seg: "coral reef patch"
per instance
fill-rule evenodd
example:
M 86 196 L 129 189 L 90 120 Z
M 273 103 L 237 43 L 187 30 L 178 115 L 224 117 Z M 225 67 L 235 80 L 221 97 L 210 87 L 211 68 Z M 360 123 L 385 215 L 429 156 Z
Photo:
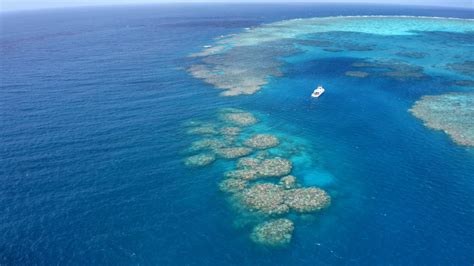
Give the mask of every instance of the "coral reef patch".
M 293 156 L 301 156 L 304 149 L 300 144 L 294 142 L 294 137 L 279 139 L 275 134 L 263 133 L 268 131 L 264 125 L 252 126 L 260 122 L 256 115 L 240 109 L 232 108 L 223 108 L 217 112 L 216 120 L 207 122 L 197 121 L 191 121 L 184 123 L 185 130 L 193 140 L 186 152 L 189 156 L 184 159 L 184 164 L 188 167 L 203 167 L 222 159 L 228 164 L 233 162 L 234 168 L 227 167 L 223 174 L 224 178 L 218 183 L 219 190 L 223 192 L 235 211 L 236 217 L 234 224 L 240 227 L 254 227 L 249 237 L 257 244 L 272 247 L 278 247 L 285 246 L 291 242 L 295 219 L 302 215 L 319 211 L 329 206 L 331 201 L 329 194 L 320 188 L 314 187 L 307 187 L 298 182 L 298 178 L 291 174 L 294 167 L 292 160 Z
M 251 238 L 255 243 L 267 246 L 271 246 L 276 247 L 288 245 L 291 241 L 294 228 L 294 224 L 291 220 L 282 218 L 280 219 L 275 219 L 267 221 L 258 225 L 254 228 L 252 233 Z
M 241 197 L 242 204 L 248 209 L 259 212 L 266 215 L 273 215 L 284 214 L 289 212 L 289 208 L 285 201 L 285 192 L 280 186 L 270 183 L 258 183 L 242 192 Z
M 403 57 L 416 59 L 420 59 L 425 57 L 426 55 L 427 54 L 422 52 L 408 51 L 399 51 L 401 52 L 397 52 L 396 55 Z
M 369 75 L 379 76 L 383 76 L 395 79 L 399 81 L 407 81 L 409 80 L 426 78 L 428 76 L 423 73 L 423 67 L 415 65 L 402 61 L 392 59 L 388 60 L 378 60 L 366 61 L 368 60 L 357 62 L 352 64 L 353 67 L 364 70 L 348 71 L 345 75 L 356 77 L 365 77 Z
M 248 182 L 242 179 L 238 178 L 231 178 L 223 180 L 220 184 L 219 182 L 219 187 L 221 191 L 231 193 L 235 193 L 243 190 L 247 187 L 248 183 Z
M 326 207 L 330 204 L 330 198 L 328 194 L 323 190 L 318 188 L 312 187 L 308 187 L 306 188 L 301 188 L 291 189 L 286 192 L 285 199 L 285 203 L 292 209 L 298 212 L 304 213 L 305 212 L 313 212 L 322 209 Z
M 250 113 L 242 111 L 238 111 L 235 110 L 231 111 L 227 111 L 222 113 L 221 115 L 221 119 L 229 123 L 234 124 L 234 125 L 243 127 L 253 125 L 257 123 L 258 122 L 254 115 Z
M 474 61 L 463 61 L 465 62 L 461 62 L 451 63 L 446 65 L 448 69 L 458 72 L 458 73 L 472 77 L 474 77 Z
M 259 149 L 266 149 L 274 147 L 280 144 L 278 138 L 272 135 L 268 134 L 257 134 L 252 137 L 244 142 L 244 145 L 254 148 Z
M 241 157 L 248 155 L 253 152 L 253 150 L 249 148 L 245 147 L 223 147 L 225 148 L 220 148 L 215 151 L 220 157 L 227 159 L 233 159 Z
M 462 145 L 474 147 L 474 92 L 467 92 L 465 93 L 451 93 L 433 96 L 424 96 L 414 104 L 410 111 L 416 117 L 424 121 L 424 124 L 428 127 L 446 132 L 457 143 Z
M 285 189 L 289 189 L 294 188 L 297 186 L 296 177 L 292 175 L 287 175 L 289 176 L 285 176 L 280 179 L 279 184 L 281 186 Z
M 187 158 L 186 157 L 185 164 L 186 166 L 195 167 L 200 167 L 208 165 L 215 161 L 216 158 L 214 154 L 206 153 L 202 154 L 200 154 L 191 156 Z

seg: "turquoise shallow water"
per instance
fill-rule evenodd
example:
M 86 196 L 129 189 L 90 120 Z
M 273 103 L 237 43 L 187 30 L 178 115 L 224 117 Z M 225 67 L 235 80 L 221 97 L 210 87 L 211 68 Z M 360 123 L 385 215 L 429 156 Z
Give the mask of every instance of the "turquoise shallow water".
M 223 98 L 215 87 L 191 76 L 186 70 L 200 60 L 188 56 L 201 51 L 221 35 L 244 32 L 244 28 L 292 18 L 345 15 L 418 15 L 468 18 L 472 13 L 461 10 L 417 9 L 403 7 L 320 5 L 198 6 L 154 6 L 130 8 L 105 8 L 47 11 L 2 15 L 0 112 L 1 116 L 0 261 L 5 264 L 123 264 L 198 265 L 244 264 L 264 265 L 353 264 L 469 264 L 473 262 L 474 186 L 474 154 L 471 148 L 458 145 L 445 133 L 429 129 L 407 111 L 421 96 L 470 91 L 472 87 L 452 85 L 458 80 L 472 80 L 472 76 L 446 69 L 446 63 L 472 61 L 472 31 L 449 27 L 443 22 L 434 30 L 391 35 L 333 30 L 306 38 L 320 43 L 300 42 L 303 52 L 282 55 L 281 49 L 274 54 L 282 57 L 278 67 L 282 75 L 270 77 L 269 82 L 253 95 Z M 269 132 L 305 147 L 303 156 L 295 156 L 293 173 L 303 184 L 320 186 L 332 196 L 332 205 L 312 218 L 295 220 L 295 231 L 290 245 L 282 250 L 257 246 L 249 238 L 250 228 L 234 227 L 237 215 L 218 186 L 225 171 L 233 167 L 234 161 L 219 160 L 205 168 L 186 168 L 183 163 L 189 145 L 197 137 L 186 134 L 183 122 L 191 120 L 213 120 L 222 107 L 237 107 L 254 113 L 260 121 L 252 130 Z M 384 75 L 388 58 L 402 60 L 410 73 L 424 73 L 407 79 Z M 308 97 L 316 83 L 324 84 L 329 91 L 316 102 Z M 371 73 L 365 78 L 346 76 L 354 70 Z M 379 63 L 356 68 L 354 64 Z

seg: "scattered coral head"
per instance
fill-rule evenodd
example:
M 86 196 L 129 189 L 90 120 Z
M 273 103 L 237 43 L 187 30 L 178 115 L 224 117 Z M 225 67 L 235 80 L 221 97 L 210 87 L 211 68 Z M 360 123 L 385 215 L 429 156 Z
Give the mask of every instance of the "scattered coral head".
M 244 147 L 229 147 L 225 148 L 221 148 L 216 150 L 216 152 L 219 156 L 224 158 L 227 159 L 233 159 L 241 157 L 246 156 L 252 153 L 253 151 L 252 149 Z
M 219 187 L 221 191 L 229 193 L 235 193 L 243 190 L 247 187 L 248 183 L 248 182 L 242 179 L 230 178 L 228 179 L 226 179 L 219 183 Z
M 222 135 L 227 136 L 238 136 L 240 134 L 241 130 L 241 128 L 237 127 L 224 127 L 219 130 L 219 131 Z
M 286 189 L 288 189 L 295 188 L 297 185 L 296 181 L 296 177 L 292 175 L 288 175 L 281 178 L 279 182 L 279 185 Z
M 282 176 L 290 174 L 290 173 L 292 169 L 292 165 L 291 161 L 279 157 L 275 157 L 275 158 L 263 160 L 257 168 L 257 171 L 260 176 L 265 177 L 275 177 Z
M 223 110 L 220 117 L 224 121 L 231 124 L 242 127 L 253 125 L 257 123 L 258 121 L 256 117 L 251 113 L 239 110 L 240 109 L 226 109 L 224 110 Z
M 200 135 L 215 135 L 219 133 L 214 127 L 210 126 L 198 126 L 200 127 L 195 127 L 188 129 L 187 133 L 189 134 Z
M 223 141 L 215 138 L 207 138 L 199 140 L 193 142 L 191 145 L 190 150 L 192 151 L 209 150 L 213 150 L 225 147 L 227 145 Z
M 251 238 L 255 243 L 267 246 L 278 247 L 284 246 L 288 245 L 291 241 L 294 228 L 294 223 L 288 219 L 283 218 L 281 219 L 275 219 L 267 221 L 258 225 L 254 228 L 252 233 Z
M 191 167 L 200 167 L 208 165 L 214 162 L 216 158 L 214 154 L 208 153 L 203 153 L 205 154 L 200 154 L 191 156 L 187 158 L 186 158 L 184 162 L 186 166 Z
M 266 149 L 274 147 L 280 144 L 278 138 L 272 135 L 268 134 L 257 134 L 252 137 L 244 142 L 244 145 L 254 148 L 259 149 Z
M 330 205 L 331 200 L 329 195 L 324 190 L 314 187 L 308 187 L 304 188 L 299 188 L 287 190 L 285 196 L 285 203 L 293 210 L 301 213 L 312 212 L 320 210 Z
M 247 189 L 242 192 L 242 201 L 244 206 L 251 210 L 259 212 L 263 214 L 270 215 L 276 215 L 283 214 L 289 212 L 289 207 L 285 203 L 285 193 L 280 186 L 270 183 L 261 183 L 253 186 Z
M 235 170 L 229 171 L 225 173 L 225 177 L 230 178 L 248 180 L 252 180 L 257 178 L 257 172 L 254 170 L 250 170 L 252 169 L 247 170 L 243 169 L 245 170 Z
M 278 157 L 273 158 L 260 160 L 256 158 L 242 158 L 238 160 L 237 165 L 237 169 L 253 170 L 257 173 L 257 177 L 276 177 L 288 175 L 292 170 L 292 164 L 290 160 L 285 159 Z

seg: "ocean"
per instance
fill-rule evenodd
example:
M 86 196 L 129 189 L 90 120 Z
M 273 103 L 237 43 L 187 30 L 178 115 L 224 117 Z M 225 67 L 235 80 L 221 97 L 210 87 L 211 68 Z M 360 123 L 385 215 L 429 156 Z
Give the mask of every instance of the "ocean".
M 0 214 L 0 264 L 5 265 L 151 265 L 471 265 L 474 261 L 474 148 L 453 141 L 453 135 L 428 127 L 409 111 L 422 96 L 452 93 L 472 93 L 472 72 L 474 29 L 472 10 L 422 7 L 327 4 L 166 4 L 156 5 L 77 8 L 0 13 Z M 281 247 L 258 245 L 250 236 L 255 224 L 235 207 L 235 199 L 219 189 L 226 172 L 234 168 L 235 160 L 219 158 L 204 167 L 188 167 L 186 159 L 194 153 L 189 148 L 202 137 L 189 132 L 191 123 L 221 127 L 224 108 L 237 108 L 256 116 L 258 124 L 243 128 L 242 139 L 260 132 L 277 136 L 284 148 L 270 149 L 269 153 L 292 161 L 292 173 L 303 187 L 314 186 L 324 189 L 331 198 L 331 204 L 319 212 L 303 215 L 292 212 L 285 216 L 295 222 L 290 244 Z M 298 37 L 265 31 L 278 28 L 302 30 L 308 18 L 342 16 L 330 21 L 316 19 L 317 26 L 331 29 Z M 220 43 L 225 46 L 223 53 L 192 56 Z M 308 97 L 317 84 L 325 85 L 326 91 L 318 100 Z M 221 95 L 226 88 L 234 92 L 244 88 L 252 92 L 232 97 Z M 463 20 L 436 19 L 428 21 L 411 16 L 459 18 Z M 468 118 L 460 126 L 471 126 L 473 121 Z M 202 72 L 192 71 L 193 66 L 203 66 Z M 410 16 L 402 18 L 369 17 L 374 16 Z M 275 38 L 270 45 L 261 38 Z M 347 20 L 347 16 L 370 16 Z

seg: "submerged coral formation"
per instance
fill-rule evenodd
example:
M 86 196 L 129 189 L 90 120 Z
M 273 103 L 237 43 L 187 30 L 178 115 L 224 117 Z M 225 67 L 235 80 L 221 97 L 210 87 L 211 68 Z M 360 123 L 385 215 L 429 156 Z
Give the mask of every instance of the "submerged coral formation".
M 209 150 L 213 150 L 224 147 L 227 145 L 222 141 L 218 139 L 212 138 L 206 138 L 204 139 L 198 140 L 193 142 L 191 145 L 190 150 L 192 151 Z
M 242 202 L 248 209 L 252 210 L 257 211 L 263 214 L 270 215 L 283 214 L 289 212 L 289 207 L 285 203 L 285 193 L 283 189 L 279 186 L 271 183 L 259 183 L 243 191 L 242 196 Z
M 240 134 L 241 130 L 241 128 L 237 127 L 225 127 L 220 129 L 220 133 L 226 136 L 236 136 Z
M 194 76 L 224 91 L 220 95 L 228 96 L 247 95 L 256 93 L 268 83 L 269 78 L 283 75 L 280 69 L 283 64 L 283 57 L 306 51 L 304 47 L 318 47 L 327 52 L 339 52 L 346 51 L 359 58 L 367 58 L 368 53 L 379 54 L 378 44 L 373 40 L 395 36 L 399 38 L 407 38 L 427 32 L 446 32 L 462 34 L 472 32 L 474 22 L 466 19 L 447 19 L 420 17 L 392 16 L 360 16 L 336 17 L 294 19 L 264 24 L 220 39 L 213 45 L 198 53 L 192 55 L 197 62 L 187 70 Z M 405 58 L 415 62 L 426 55 L 417 51 L 412 51 L 406 41 L 403 46 L 395 45 L 387 52 L 383 51 L 385 57 L 394 59 Z M 411 80 L 426 77 L 422 70 L 398 68 L 390 70 L 384 76 L 399 80 Z M 472 76 L 472 60 L 447 66 L 452 70 Z M 445 51 L 452 57 L 457 49 L 451 49 Z M 362 74 L 348 73 L 349 76 L 360 77 Z M 364 71 L 372 74 L 372 71 Z
M 247 170 L 236 170 L 228 171 L 225 173 L 225 177 L 229 178 L 233 178 L 247 180 L 252 180 L 257 178 L 257 171 L 249 169 Z
M 266 149 L 274 147 L 280 144 L 278 138 L 272 135 L 268 134 L 257 134 L 244 142 L 244 145 L 254 148 L 259 149 Z
M 256 158 L 248 157 L 244 157 L 246 158 L 242 158 L 237 161 L 237 168 L 240 169 L 255 169 L 259 166 L 260 162 L 260 160 Z
M 396 55 L 403 57 L 418 59 L 424 58 L 426 55 L 427 54 L 422 52 L 408 51 L 399 51 L 401 52 L 397 52 Z
M 279 182 L 279 185 L 286 189 L 288 189 L 295 188 L 297 184 L 296 179 L 296 177 L 292 175 L 288 175 L 281 178 Z
M 248 112 L 233 110 L 235 111 L 231 111 L 223 112 L 221 115 L 221 119 L 225 121 L 226 122 L 239 126 L 243 127 L 253 125 L 257 123 L 258 121 L 254 115 Z
M 290 209 L 296 212 L 303 213 L 314 212 L 323 209 L 330 205 L 330 196 L 322 189 L 314 187 L 293 188 L 287 189 L 285 187 L 271 183 L 259 183 L 244 190 L 241 195 L 242 204 L 248 209 L 259 212 L 266 215 L 271 215 L 287 213 Z
M 457 80 L 451 83 L 453 84 L 453 85 L 465 87 L 474 87 L 474 81 L 472 80 Z
M 379 75 L 392 78 L 400 81 L 404 81 L 408 80 L 425 78 L 427 76 L 423 72 L 423 68 L 419 66 L 413 65 L 406 62 L 393 59 L 389 60 L 382 60 L 362 61 L 351 64 L 354 68 L 362 68 L 366 71 L 350 71 L 346 72 L 346 75 L 356 77 L 364 77 L 370 74 L 375 75 Z
M 197 127 L 191 128 L 186 132 L 189 134 L 207 135 L 214 135 L 218 133 L 218 132 L 214 127 L 210 126 L 201 126 Z
M 287 245 L 291 242 L 292 236 L 294 229 L 294 224 L 291 220 L 282 218 L 280 219 L 274 219 L 260 224 L 255 227 L 251 235 L 251 238 L 255 243 L 267 246 L 273 246 L 275 247 Z
M 248 182 L 242 179 L 230 178 L 222 181 L 219 185 L 220 190 L 224 192 L 233 193 L 238 192 L 243 190 L 247 187 L 248 183 Z
M 349 71 L 345 72 L 346 77 L 347 76 L 360 78 L 364 78 L 370 75 L 369 74 L 369 73 L 362 71 Z
M 276 158 L 263 160 L 257 167 L 257 171 L 260 176 L 267 177 L 275 177 L 287 175 L 291 172 L 292 168 L 292 164 L 289 160 L 277 157 Z
M 474 61 L 465 61 L 463 62 L 459 62 L 447 64 L 447 68 L 457 72 L 461 74 L 473 77 L 474 75 Z
M 246 227 L 258 223 L 251 234 L 251 239 L 258 244 L 270 246 L 282 246 L 290 243 L 294 226 L 293 221 L 283 217 L 303 214 L 317 211 L 328 206 L 330 202 L 330 196 L 321 189 L 313 187 L 306 187 L 299 185 L 296 177 L 291 175 L 293 164 L 290 158 L 302 151 L 301 144 L 296 144 L 286 138 L 283 142 L 273 134 L 255 132 L 257 127 L 250 127 L 258 122 L 255 115 L 240 109 L 232 108 L 224 108 L 219 111 L 217 121 L 206 122 L 196 121 L 185 123 L 185 128 L 194 140 L 187 149 L 187 153 L 198 153 L 185 158 L 184 164 L 189 167 L 197 167 L 209 165 L 218 159 L 236 160 L 235 169 L 228 169 L 224 174 L 224 178 L 218 185 L 220 191 L 225 192 L 238 215 L 235 222 Z
M 226 147 L 224 148 L 220 148 L 216 150 L 216 153 L 221 157 L 228 159 L 233 159 L 241 157 L 248 155 L 253 152 L 253 150 L 249 148 L 245 147 Z
M 210 164 L 214 162 L 216 158 L 214 154 L 206 153 L 202 154 L 200 154 L 191 156 L 187 158 L 186 157 L 185 164 L 186 166 L 195 167 L 205 166 Z
M 452 137 L 452 139 L 459 144 L 474 147 L 474 92 L 467 92 L 465 93 L 452 93 L 434 96 L 424 96 L 414 104 L 410 111 L 416 117 L 424 121 L 424 124 L 429 127 L 435 129 L 442 130 Z
M 326 207 L 330 204 L 330 198 L 328 194 L 324 190 L 314 187 L 308 187 L 302 188 L 291 189 L 286 192 L 285 199 L 285 203 L 292 209 L 298 212 L 313 212 L 322 209 Z
M 241 158 L 237 163 L 237 168 L 240 169 L 251 170 L 255 172 L 258 177 L 277 177 L 287 175 L 291 172 L 292 168 L 292 162 L 286 159 L 278 157 L 268 159 L 246 158 Z
M 340 68 L 346 76 L 357 78 L 373 77 L 401 81 L 428 81 L 430 76 L 451 72 L 459 85 L 472 86 L 471 78 L 473 71 L 474 61 L 459 54 L 455 58 L 451 49 L 446 49 L 450 64 L 425 64 L 437 52 L 427 43 L 427 51 L 419 52 L 409 40 L 417 38 L 425 32 L 448 32 L 466 34 L 472 31 L 473 21 L 457 19 L 444 20 L 429 18 L 383 17 L 329 17 L 321 18 L 288 20 L 263 25 L 221 38 L 213 45 L 193 55 L 194 64 L 187 70 L 194 76 L 221 89 L 223 96 L 249 95 L 258 92 L 273 77 L 282 76 L 284 57 L 301 52 L 318 51 L 316 58 L 307 56 L 316 62 L 337 56 L 337 52 L 346 52 L 353 61 L 339 60 L 343 62 L 354 62 Z M 269 132 L 253 113 L 234 108 L 225 108 L 219 111 L 217 119 L 211 123 L 196 121 L 186 125 L 191 138 L 201 137 L 190 145 L 190 152 L 205 152 L 187 158 L 184 163 L 189 166 L 201 166 L 209 164 L 218 159 L 232 160 L 222 163 L 228 167 L 236 161 L 235 168 L 225 168 L 224 179 L 219 184 L 219 189 L 224 192 L 235 209 L 239 224 L 255 226 L 251 234 L 251 239 L 258 244 L 270 246 L 283 246 L 290 243 L 294 227 L 293 219 L 309 215 L 331 205 L 331 197 L 325 190 L 300 183 L 297 177 L 300 168 L 305 160 L 308 153 L 306 145 L 292 142 L 291 138 L 277 137 Z M 458 143 L 474 147 L 474 102 L 472 93 L 425 96 L 412 107 L 411 112 L 432 128 L 444 130 Z M 379 49 L 381 40 L 387 43 L 387 49 Z M 456 46 L 444 44 L 440 47 Z M 293 162 L 297 170 L 293 172 Z

